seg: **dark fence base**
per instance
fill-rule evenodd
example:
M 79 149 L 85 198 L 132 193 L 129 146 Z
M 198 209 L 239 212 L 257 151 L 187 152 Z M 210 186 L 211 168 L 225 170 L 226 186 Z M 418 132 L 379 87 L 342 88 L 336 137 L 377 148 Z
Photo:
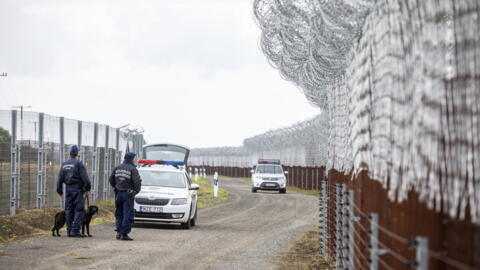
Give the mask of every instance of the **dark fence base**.
M 325 167 L 311 167 L 283 166 L 288 171 L 287 180 L 288 185 L 309 190 L 320 190 L 322 180 L 327 180 L 328 192 L 330 198 L 328 220 L 329 239 L 328 243 L 329 257 L 333 265 L 335 258 L 334 227 L 336 223 L 333 202 L 334 185 L 345 184 L 347 190 L 354 190 L 355 214 L 359 219 L 355 226 L 357 233 L 354 238 L 358 249 L 356 253 L 356 269 L 370 269 L 369 260 L 370 255 L 368 247 L 370 240 L 368 214 L 377 213 L 379 217 L 379 226 L 404 239 L 413 240 L 418 236 L 427 237 L 430 250 L 476 269 L 480 269 L 480 226 L 473 225 L 468 214 L 464 221 L 453 220 L 447 215 L 428 209 L 426 205 L 419 200 L 418 194 L 410 192 L 407 200 L 400 203 L 391 201 L 388 197 L 387 190 L 383 188 L 379 182 L 369 178 L 367 172 L 363 172 L 352 180 L 351 175 L 346 175 L 335 170 L 330 170 L 326 179 L 324 177 Z M 379 230 L 379 242 L 386 245 L 389 249 L 405 258 L 411 259 L 410 263 L 414 263 L 415 257 L 415 248 L 396 239 L 384 231 Z M 215 172 L 223 176 L 251 178 L 251 168 L 195 166 L 192 168 L 205 168 L 207 174 L 211 175 Z M 381 260 L 393 269 L 412 269 L 410 265 L 401 262 L 390 253 L 381 256 Z M 458 269 L 430 256 L 429 263 L 429 269 Z M 385 269 L 380 265 L 380 269 Z
M 355 204 L 358 208 L 355 214 L 361 218 L 356 227 L 363 240 L 355 239 L 365 258 L 369 258 L 368 248 L 363 247 L 362 242 L 370 243 L 368 232 L 361 232 L 361 226 L 369 229 L 369 221 L 359 214 L 360 209 L 363 213 L 378 213 L 380 226 L 406 239 L 413 240 L 417 236 L 423 236 L 428 238 L 430 251 L 436 251 L 446 257 L 451 258 L 470 266 L 474 269 L 480 269 L 480 227 L 472 224 L 468 215 L 464 221 L 453 220 L 448 216 L 430 209 L 423 203 L 419 201 L 419 196 L 414 191 L 409 192 L 408 200 L 398 203 L 389 200 L 387 190 L 382 187 L 380 183 L 369 178 L 367 172 L 363 172 L 352 180 L 351 175 L 346 175 L 335 170 L 329 170 L 328 181 L 329 186 L 336 184 L 345 184 L 347 189 L 354 190 Z M 379 230 L 379 241 L 388 245 L 389 248 L 406 258 L 415 259 L 415 249 L 395 239 L 386 233 Z M 380 257 L 385 263 L 394 269 L 413 269 L 408 265 L 401 263 L 389 253 Z M 458 269 L 441 262 L 437 259 L 429 258 L 429 269 Z M 357 262 L 357 269 L 364 269 L 369 267 L 368 261 Z M 334 241 L 329 241 L 330 254 L 334 253 Z M 333 212 L 329 217 L 329 225 L 335 222 Z M 362 257 L 357 252 L 357 257 Z
M 320 186 L 320 182 L 324 177 L 324 167 L 315 167 L 283 166 L 284 170 L 288 171 L 287 178 L 287 186 L 294 186 L 302 189 L 311 190 L 318 190 Z M 216 166 L 191 166 L 193 172 L 196 168 L 198 169 L 205 168 L 208 175 L 213 175 L 216 171 L 220 175 L 231 177 L 251 178 L 251 168 L 228 167 Z

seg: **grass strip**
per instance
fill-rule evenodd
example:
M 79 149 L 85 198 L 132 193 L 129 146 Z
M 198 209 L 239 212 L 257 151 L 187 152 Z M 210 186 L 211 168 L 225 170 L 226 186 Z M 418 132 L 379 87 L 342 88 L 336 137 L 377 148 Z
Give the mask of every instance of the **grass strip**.
M 309 190 L 301 189 L 297 187 L 293 186 L 287 186 L 287 191 L 291 191 L 299 193 L 306 195 L 320 196 L 319 195 L 319 190 Z
M 199 177 L 198 179 L 194 179 L 193 182 L 201 186 L 197 194 L 198 196 L 198 203 L 197 207 L 200 209 L 212 206 L 228 200 L 228 191 L 224 189 L 220 188 L 218 192 L 218 197 L 215 198 L 213 195 L 214 195 L 213 188 L 213 184 L 205 180 L 205 177 Z
M 320 255 L 320 238 L 319 231 L 313 230 L 306 233 L 301 239 L 297 240 L 292 248 L 287 252 L 280 256 L 276 262 L 280 270 L 299 269 L 309 270 L 310 269 L 315 269 L 326 270 L 331 269 L 326 262 Z
M 52 207 L 42 209 L 18 209 L 17 214 L 13 216 L 9 215 L 0 216 L 0 245 L 20 238 L 37 235 L 49 234 L 54 222 L 54 217 L 56 213 L 63 210 L 62 208 Z M 203 208 L 215 205 L 228 200 L 228 191 L 223 189 L 219 189 L 218 197 L 213 198 L 213 185 L 206 181 L 204 177 L 200 177 L 192 182 L 199 184 L 200 188 L 198 192 L 198 208 Z M 115 200 L 113 198 L 105 201 L 91 203 L 91 205 L 96 205 L 100 208 L 98 215 L 95 215 L 91 222 L 92 225 L 115 222 Z
M 0 216 L 0 244 L 3 243 L 27 236 L 38 235 L 49 233 L 54 223 L 54 217 L 56 213 L 63 210 L 62 208 L 50 207 L 42 209 L 18 209 L 15 216 L 7 215 Z M 97 205 L 99 208 L 99 212 L 92 220 L 91 224 L 98 224 L 113 221 L 115 208 L 114 203 L 114 198 L 108 200 L 99 202 L 92 203 L 92 205 Z

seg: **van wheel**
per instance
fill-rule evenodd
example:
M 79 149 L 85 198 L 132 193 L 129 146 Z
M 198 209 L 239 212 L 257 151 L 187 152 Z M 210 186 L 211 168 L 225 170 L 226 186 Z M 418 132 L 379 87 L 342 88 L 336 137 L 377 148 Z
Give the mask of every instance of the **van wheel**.
M 253 187 L 252 188 L 252 193 L 256 193 L 257 191 L 257 189 Z
M 286 188 L 282 188 L 284 189 L 280 189 L 279 192 L 280 193 L 284 194 L 285 192 L 286 194 Z

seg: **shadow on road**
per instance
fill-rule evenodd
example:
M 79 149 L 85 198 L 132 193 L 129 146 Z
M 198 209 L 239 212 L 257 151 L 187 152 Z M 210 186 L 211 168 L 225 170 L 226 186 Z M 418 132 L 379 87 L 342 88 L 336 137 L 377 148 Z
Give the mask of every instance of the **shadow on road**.
M 181 226 L 178 224 L 160 223 L 143 223 L 135 222 L 133 225 L 134 228 L 156 229 L 160 229 L 177 230 L 182 230 Z
M 275 194 L 280 195 L 280 194 L 278 191 L 261 190 L 257 190 L 257 193 L 262 194 L 269 194 L 273 195 Z M 285 195 L 283 194 L 281 194 L 281 195 Z

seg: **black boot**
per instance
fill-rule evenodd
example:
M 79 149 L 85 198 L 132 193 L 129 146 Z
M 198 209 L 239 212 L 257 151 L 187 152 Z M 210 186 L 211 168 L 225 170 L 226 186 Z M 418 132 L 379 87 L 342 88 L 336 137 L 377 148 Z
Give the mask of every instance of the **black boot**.
M 79 238 L 83 238 L 86 236 L 79 234 L 81 233 L 76 233 L 68 235 L 68 237 Z
M 121 239 L 122 234 L 118 233 L 116 235 L 116 239 L 119 240 Z
M 126 240 L 128 241 L 135 240 L 127 235 L 129 234 L 122 234 L 120 240 Z

